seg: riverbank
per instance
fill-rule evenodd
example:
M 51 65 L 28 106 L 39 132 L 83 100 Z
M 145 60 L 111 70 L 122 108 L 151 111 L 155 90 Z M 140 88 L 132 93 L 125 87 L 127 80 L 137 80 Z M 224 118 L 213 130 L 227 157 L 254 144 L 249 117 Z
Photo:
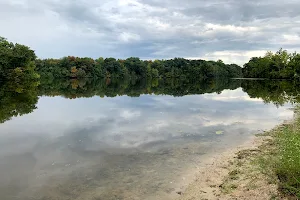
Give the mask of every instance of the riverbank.
M 293 121 L 283 123 L 270 131 L 257 135 L 247 142 L 237 148 L 231 149 L 211 159 L 208 164 L 201 168 L 194 182 L 190 184 L 178 199 L 180 200 L 205 199 L 211 200 L 216 199 L 253 199 L 257 200 L 274 199 L 300 199 L 300 126 L 299 109 L 295 109 L 295 116 Z

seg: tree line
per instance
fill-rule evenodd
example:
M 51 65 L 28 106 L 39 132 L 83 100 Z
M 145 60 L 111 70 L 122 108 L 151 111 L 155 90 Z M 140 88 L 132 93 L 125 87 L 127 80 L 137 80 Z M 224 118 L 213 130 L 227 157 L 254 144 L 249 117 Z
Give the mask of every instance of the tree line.
M 125 77 L 148 78 L 169 78 L 174 77 L 183 79 L 193 77 L 202 78 L 227 77 L 242 77 L 242 69 L 238 65 L 232 64 L 225 64 L 221 61 L 188 60 L 182 58 L 178 58 L 167 60 L 144 60 L 134 57 L 125 59 L 105 58 L 105 59 L 101 57 L 97 59 L 87 58 L 82 58 L 70 56 L 59 59 L 52 59 L 36 60 L 37 71 L 42 77 L 61 78 L 67 77 L 70 78 L 106 78 L 117 77 L 121 78 Z
M 249 62 L 245 64 L 242 70 L 243 77 L 248 78 L 257 78 L 280 79 L 300 79 L 300 54 L 296 53 L 289 53 L 285 50 L 281 49 L 275 53 L 268 52 L 262 57 L 255 57 L 251 58 Z

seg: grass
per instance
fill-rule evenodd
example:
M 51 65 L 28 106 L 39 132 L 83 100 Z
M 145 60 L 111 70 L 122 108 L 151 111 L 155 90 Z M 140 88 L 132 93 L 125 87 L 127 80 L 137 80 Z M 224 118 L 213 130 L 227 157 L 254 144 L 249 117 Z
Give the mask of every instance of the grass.
M 294 123 L 286 125 L 284 128 L 275 135 L 275 140 L 277 148 L 278 158 L 275 164 L 275 172 L 278 177 L 279 181 L 279 187 L 280 191 L 289 196 L 293 196 L 296 198 L 300 198 L 300 118 L 298 115 L 294 122 Z M 296 114 L 299 115 L 299 109 Z
M 300 105 L 295 110 L 295 118 L 291 123 L 283 124 L 268 132 L 258 135 L 263 140 L 262 145 L 255 149 L 248 149 L 239 151 L 236 155 L 236 158 L 229 164 L 231 165 L 230 170 L 227 176 L 219 187 L 223 193 L 228 194 L 233 192 L 238 188 L 243 191 L 259 190 L 261 188 L 270 186 L 270 191 L 264 190 L 266 192 L 270 192 L 270 199 L 300 199 Z M 276 192 L 276 186 L 278 186 L 278 190 Z
M 266 143 L 260 147 L 262 153 L 256 157 L 256 161 L 260 166 L 261 172 L 266 175 L 270 180 L 268 181 L 277 183 L 279 191 L 288 199 L 300 199 L 300 107 L 297 107 L 295 111 L 295 117 L 294 121 L 288 124 L 284 124 L 264 134 L 264 136 L 271 136 L 272 139 L 268 139 Z

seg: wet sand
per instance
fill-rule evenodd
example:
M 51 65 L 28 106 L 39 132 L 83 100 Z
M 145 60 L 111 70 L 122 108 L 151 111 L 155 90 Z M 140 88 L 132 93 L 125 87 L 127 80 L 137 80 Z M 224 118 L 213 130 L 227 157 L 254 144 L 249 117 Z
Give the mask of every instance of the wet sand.
M 267 136 L 263 137 L 256 137 L 254 136 L 243 144 L 237 147 L 229 149 L 221 154 L 212 157 L 206 160 L 204 165 L 200 168 L 194 177 L 185 189 L 180 192 L 180 196 L 176 200 L 229 200 L 236 199 L 249 200 L 247 199 L 260 200 L 271 199 L 280 196 L 277 190 L 278 186 L 270 181 L 267 176 L 261 173 L 252 162 L 255 158 L 255 154 L 240 158 L 238 155 L 240 155 L 244 152 L 260 152 L 260 146 L 270 139 Z M 237 177 L 231 172 L 238 173 Z M 280 197 L 280 199 L 286 199 L 281 197 Z

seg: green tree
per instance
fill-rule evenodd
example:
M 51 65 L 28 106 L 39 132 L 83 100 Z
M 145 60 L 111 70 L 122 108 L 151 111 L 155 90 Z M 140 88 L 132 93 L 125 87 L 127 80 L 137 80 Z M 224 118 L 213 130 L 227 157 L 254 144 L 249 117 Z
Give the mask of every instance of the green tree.
M 0 77 L 2 80 L 7 79 L 16 79 L 17 82 L 21 79 L 36 79 L 40 76 L 36 73 L 35 68 L 35 62 L 34 62 L 36 58 L 34 51 L 29 48 L 29 47 L 23 45 L 10 43 L 5 38 L 1 37 L 0 38 Z
M 290 54 L 285 50 L 281 49 L 275 53 L 275 54 L 271 52 L 267 52 L 264 57 L 257 57 L 251 58 L 249 62 L 244 65 L 243 72 L 244 77 L 258 78 L 281 79 L 298 79 L 300 70 L 299 71 L 300 65 L 300 55 L 295 52 Z

